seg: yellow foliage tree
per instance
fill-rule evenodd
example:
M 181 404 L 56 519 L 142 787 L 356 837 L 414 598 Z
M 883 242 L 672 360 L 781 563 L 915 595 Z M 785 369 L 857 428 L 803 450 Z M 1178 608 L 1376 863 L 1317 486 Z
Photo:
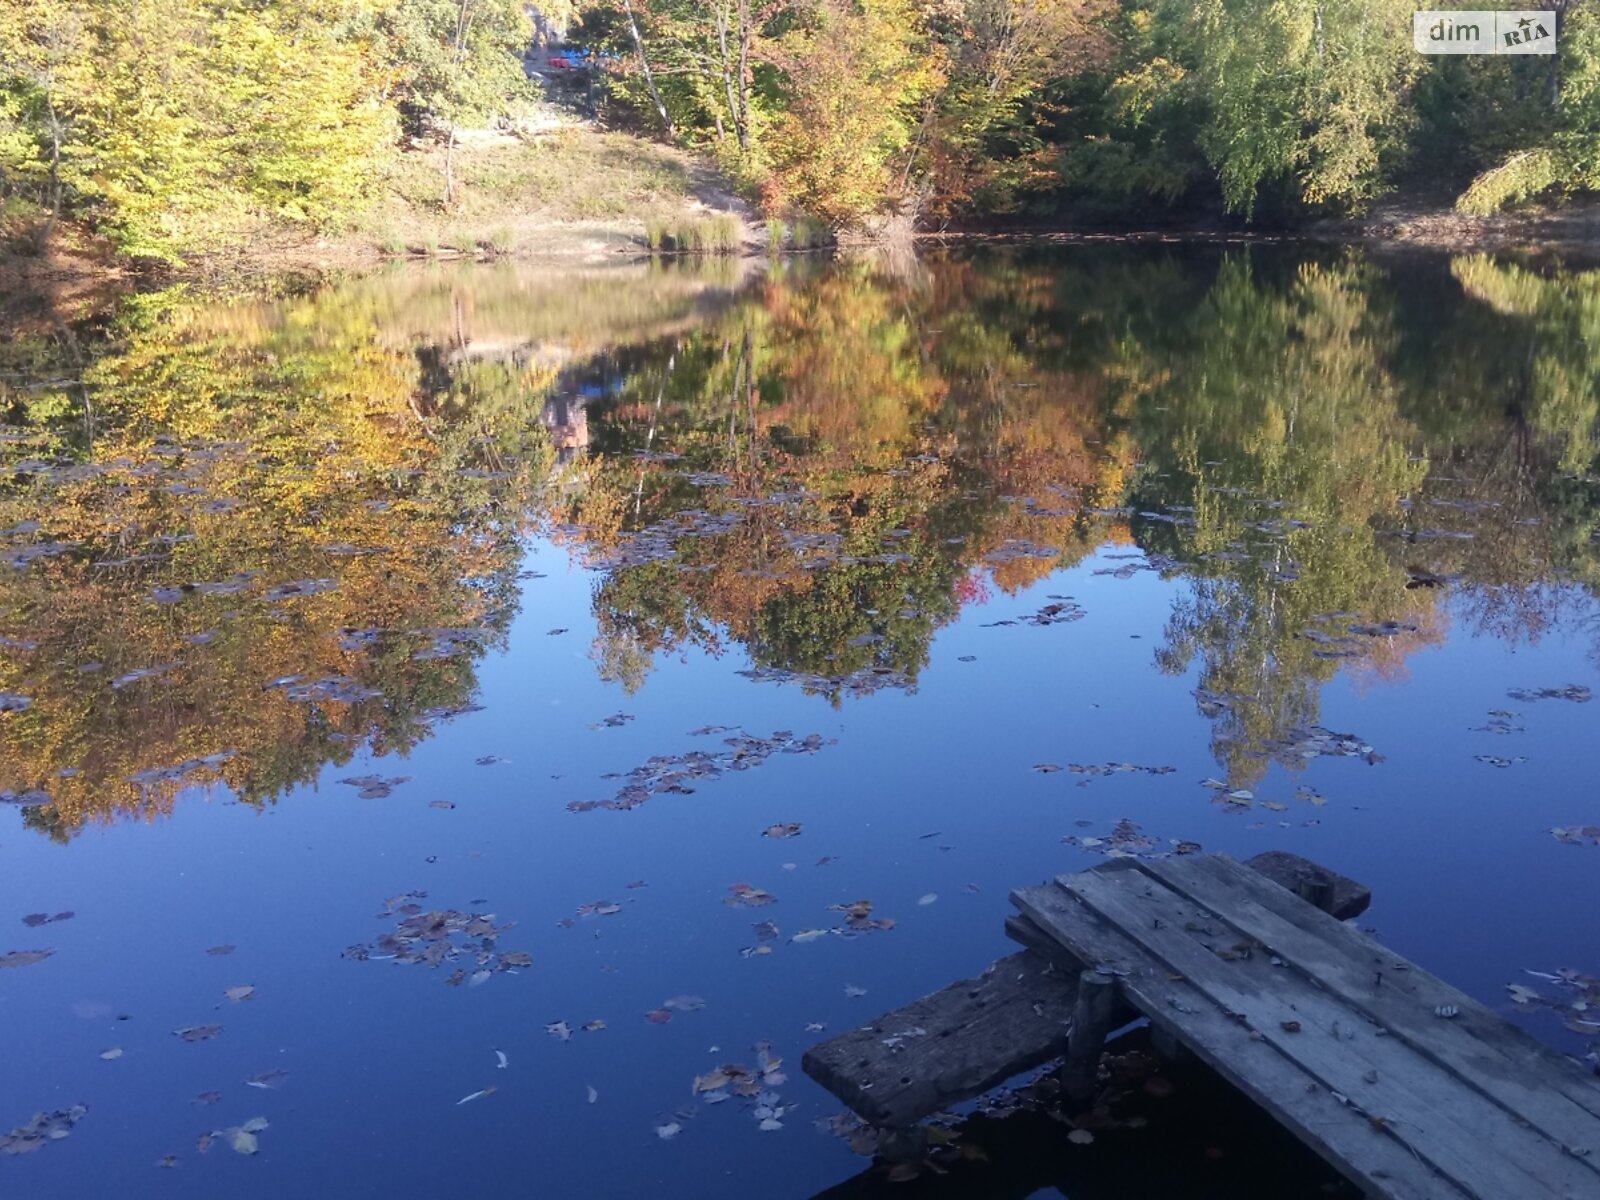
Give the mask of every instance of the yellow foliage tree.
M 784 73 L 785 105 L 769 136 L 773 171 L 766 187 L 769 207 L 797 206 L 839 226 L 904 208 L 912 199 L 911 152 L 932 111 L 929 104 L 944 78 L 944 56 L 929 35 L 923 5 L 914 0 L 817 0 L 778 44 L 773 57 Z

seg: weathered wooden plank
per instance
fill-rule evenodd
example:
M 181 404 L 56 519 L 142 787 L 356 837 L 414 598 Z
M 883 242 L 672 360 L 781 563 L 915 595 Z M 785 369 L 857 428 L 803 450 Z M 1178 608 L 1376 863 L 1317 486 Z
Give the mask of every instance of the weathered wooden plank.
M 1012 902 L 1041 928 L 1047 929 L 1083 962 L 1105 964 L 1116 970 L 1120 991 L 1156 1024 L 1178 1036 L 1197 1056 L 1268 1111 L 1336 1169 L 1373 1196 L 1405 1200 L 1489 1200 L 1462 1189 L 1418 1158 L 1385 1128 L 1375 1126 L 1344 1104 L 1268 1041 L 1253 1038 L 1250 1029 L 1228 1015 L 1189 981 L 1154 962 L 1140 947 L 1059 886 L 1048 884 L 1012 892 Z
M 870 1123 L 888 1127 L 907 1126 L 941 1108 L 979 1094 L 1021 1072 L 1048 1061 L 1064 1051 L 1076 994 L 1076 973 L 1063 971 L 1026 950 L 1000 959 L 978 978 L 961 981 L 809 1049 L 802 1058 L 802 1069 Z
M 1600 1177 L 1600 1082 L 1471 998 L 1352 929 L 1307 910 L 1292 897 L 1263 884 L 1254 872 L 1231 860 L 1210 856 L 1205 860 L 1151 863 L 1149 872 L 1180 893 L 1212 910 L 1241 936 L 1261 944 L 1478 1091 L 1571 1150 Z M 1460 1013 L 1454 1020 L 1440 1020 L 1433 1014 L 1441 1006 L 1454 1006 Z
M 1005 917 L 1004 928 L 1006 935 L 1043 959 L 1056 963 L 1064 969 L 1081 970 L 1081 964 L 1077 964 L 1070 953 L 1053 937 L 1024 914 L 1019 912 Z
M 1114 924 L 1169 970 L 1182 973 L 1215 1003 L 1245 1021 L 1254 1032 L 1368 1117 L 1382 1121 L 1411 1151 L 1484 1200 L 1506 1197 L 1594 1200 L 1595 1175 L 1537 1131 L 1517 1123 L 1509 1114 L 1434 1064 L 1332 995 L 1260 954 L 1234 952 L 1236 938 L 1209 908 L 1192 903 L 1143 870 L 1112 874 L 1093 871 L 1061 878 L 1060 883 L 1101 917 Z
M 1348 920 L 1366 911 L 1371 902 L 1371 890 L 1367 886 L 1293 853 L 1274 850 L 1259 853 L 1244 861 L 1241 865 L 1266 877 L 1289 892 L 1340 921 Z M 1321 897 L 1313 898 L 1316 889 L 1326 889 Z

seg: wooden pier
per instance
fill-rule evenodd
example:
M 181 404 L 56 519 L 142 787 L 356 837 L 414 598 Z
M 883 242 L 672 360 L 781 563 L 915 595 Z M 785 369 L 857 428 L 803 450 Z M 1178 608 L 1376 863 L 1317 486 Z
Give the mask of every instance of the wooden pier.
M 809 1050 L 803 1068 L 873 1126 L 897 1132 L 885 1144 L 916 1153 L 918 1120 L 1033 1067 L 1061 1057 L 1067 1095 L 1088 1101 L 1105 1036 L 1134 1017 L 1148 1018 L 1161 1045 L 1194 1053 L 1370 1196 L 1402 1200 L 1600 1200 L 1600 1079 L 1530 1037 L 1474 1000 L 1343 923 L 1367 906 L 1366 889 L 1293 855 L 1271 854 L 1241 864 L 1219 854 L 1154 861 L 1123 859 L 1015 893 L 1006 932 L 1029 949 L 998 961 L 988 970 Z

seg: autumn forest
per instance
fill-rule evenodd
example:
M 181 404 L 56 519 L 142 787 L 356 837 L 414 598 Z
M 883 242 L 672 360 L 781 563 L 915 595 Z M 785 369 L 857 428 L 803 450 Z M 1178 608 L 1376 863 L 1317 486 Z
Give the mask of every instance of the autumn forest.
M 427 149 L 443 165 L 433 204 L 448 212 L 461 201 L 455 154 L 466 133 L 496 128 L 523 137 L 563 95 L 596 121 L 694 154 L 767 218 L 870 233 L 1013 220 L 1129 222 L 1188 213 L 1268 226 L 1360 212 L 1386 197 L 1481 214 L 1526 200 L 1578 196 L 1600 183 L 1600 14 L 1592 0 L 1555 2 L 1557 55 L 1427 58 L 1411 48 L 1411 4 L 1379 0 L 562 0 L 528 10 L 519 0 L 12 0 L 0 15 L 0 202 L 11 240 L 46 244 L 63 219 L 105 238 L 122 257 L 166 262 L 296 232 L 338 236 L 396 187 L 397 164 Z M 584 203 L 625 213 L 647 202 L 631 183 Z M 561 35 L 556 67 L 533 71 L 530 47 Z

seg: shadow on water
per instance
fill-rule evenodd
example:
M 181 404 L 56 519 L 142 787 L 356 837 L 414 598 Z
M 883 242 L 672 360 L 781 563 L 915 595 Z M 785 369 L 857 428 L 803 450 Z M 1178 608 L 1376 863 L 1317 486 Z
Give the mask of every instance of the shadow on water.
M 1143 1031 L 1135 1030 L 1108 1043 L 1110 1088 L 1119 1094 L 1104 1129 L 1084 1122 L 1094 1141 L 1079 1144 L 1068 1139 L 1069 1128 L 1058 1115 L 1053 1076 L 1045 1073 L 990 1112 L 979 1112 L 949 1126 L 954 1152 L 944 1159 L 942 1173 L 924 1171 L 911 1180 L 892 1177 L 889 1165 L 876 1164 L 850 1179 L 816 1193 L 812 1200 L 881 1200 L 892 1195 L 925 1200 L 1016 1200 L 1059 1196 L 1077 1200 L 1130 1200 L 1147 1197 L 1181 1197 L 1185 1200 L 1238 1200 L 1242 1197 L 1271 1197 L 1275 1200 L 1354 1200 L 1361 1195 L 1259 1109 L 1193 1058 L 1171 1063 L 1157 1060 Z

